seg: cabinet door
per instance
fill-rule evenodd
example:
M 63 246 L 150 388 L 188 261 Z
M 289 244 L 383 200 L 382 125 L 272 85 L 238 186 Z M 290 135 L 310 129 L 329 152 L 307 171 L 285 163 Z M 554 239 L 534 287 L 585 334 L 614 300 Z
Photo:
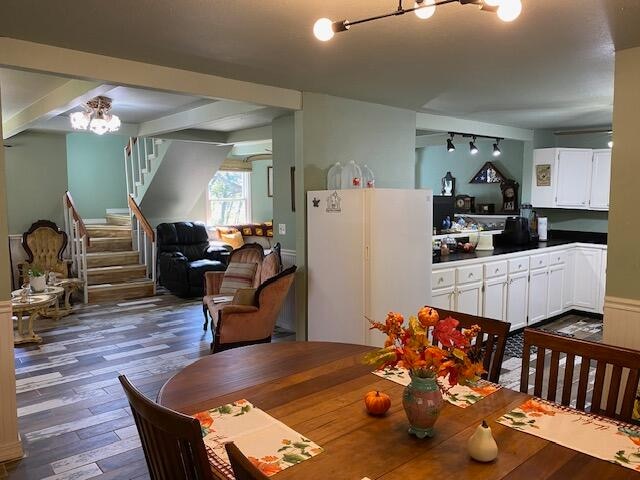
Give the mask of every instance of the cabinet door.
M 532 325 L 545 319 L 547 314 L 548 292 L 548 269 L 544 269 L 532 270 L 530 273 L 529 292 L 528 325 Z
M 500 277 L 485 281 L 483 291 L 483 311 L 482 316 L 488 318 L 496 319 L 502 321 L 506 320 L 506 304 L 507 278 L 506 277 Z
M 549 208 L 555 207 L 555 197 L 557 177 L 557 154 L 558 150 L 554 148 L 548 148 L 544 149 L 538 149 L 534 150 L 533 155 L 531 194 L 531 204 L 535 207 L 540 208 L 544 207 Z
M 602 254 L 601 250 L 594 248 L 578 247 L 576 250 L 574 280 L 574 305 L 576 309 L 598 313 L 602 264 L 601 260 Z
M 568 251 L 567 250 L 565 267 L 563 291 L 563 310 L 567 311 L 573 308 L 574 304 L 575 278 L 575 259 L 576 253 L 574 249 L 572 249 Z
M 482 283 L 471 283 L 456 287 L 455 304 L 455 311 L 469 314 L 477 316 L 481 316 L 482 306 Z
M 511 323 L 511 330 L 525 327 L 527 323 L 528 287 L 528 272 L 520 272 L 509 276 L 507 287 L 506 312 L 506 320 Z
M 561 314 L 564 310 L 564 299 L 563 292 L 564 286 L 565 268 L 564 264 L 549 266 L 548 285 L 548 299 L 547 318 Z
M 609 210 L 610 180 L 611 158 L 611 150 L 596 150 L 593 154 L 591 189 L 590 200 L 589 204 L 591 209 L 602 210 Z
M 606 249 L 602 251 L 601 268 L 600 280 L 599 291 L 599 305 L 598 307 L 599 313 L 604 314 L 604 304 L 606 289 L 606 283 L 607 261 L 608 253 Z
M 447 310 L 454 310 L 453 300 L 454 292 L 454 286 L 449 288 L 433 289 L 432 294 L 431 306 L 435 308 L 439 308 Z
M 560 150 L 558 154 L 556 205 L 562 207 L 583 208 L 587 208 L 590 195 L 591 174 L 592 160 L 592 150 L 587 150 L 572 149 L 570 150 Z

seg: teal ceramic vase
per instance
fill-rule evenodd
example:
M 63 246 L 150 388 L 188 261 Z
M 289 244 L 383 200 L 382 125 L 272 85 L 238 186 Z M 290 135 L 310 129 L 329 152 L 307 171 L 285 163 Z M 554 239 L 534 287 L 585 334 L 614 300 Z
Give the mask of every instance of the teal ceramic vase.
M 426 437 L 432 437 L 434 434 L 434 426 L 438 418 L 442 408 L 443 400 L 442 394 L 435 378 L 422 378 L 411 375 L 411 383 L 405 389 L 403 395 L 403 406 L 410 424 L 408 432 L 422 439 Z

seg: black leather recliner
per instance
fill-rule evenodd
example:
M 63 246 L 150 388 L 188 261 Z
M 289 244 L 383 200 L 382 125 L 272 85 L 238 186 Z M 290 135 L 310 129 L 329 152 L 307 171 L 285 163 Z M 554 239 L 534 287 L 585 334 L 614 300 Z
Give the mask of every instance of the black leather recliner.
M 224 247 L 218 247 L 210 246 L 206 228 L 202 222 L 177 222 L 175 223 L 162 223 L 157 226 L 159 277 L 159 283 L 176 295 L 183 297 L 190 297 L 203 296 L 205 271 L 223 271 L 227 268 L 223 260 L 222 253 L 229 251 Z

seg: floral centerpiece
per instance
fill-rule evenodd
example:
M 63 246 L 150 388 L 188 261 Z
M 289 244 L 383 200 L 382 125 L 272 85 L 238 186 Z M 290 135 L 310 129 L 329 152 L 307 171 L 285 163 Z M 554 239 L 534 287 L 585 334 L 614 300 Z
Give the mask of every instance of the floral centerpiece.
M 459 329 L 459 322 L 451 317 L 440 319 L 437 310 L 426 306 L 418 312 L 417 316 L 411 316 L 406 324 L 402 314 L 389 312 L 384 323 L 371 321 L 371 329 L 379 330 L 387 335 L 384 347 L 364 355 L 364 361 L 381 369 L 390 368 L 403 368 L 409 371 L 411 382 L 406 388 L 403 395 L 403 404 L 411 425 L 408 431 L 422 438 L 433 435 L 433 427 L 442 407 L 442 395 L 452 386 L 476 381 L 484 371 L 481 361 L 483 356 L 481 346 L 472 344 L 472 339 L 478 335 L 480 329 L 476 324 L 468 329 Z M 439 377 L 444 381 L 438 382 Z

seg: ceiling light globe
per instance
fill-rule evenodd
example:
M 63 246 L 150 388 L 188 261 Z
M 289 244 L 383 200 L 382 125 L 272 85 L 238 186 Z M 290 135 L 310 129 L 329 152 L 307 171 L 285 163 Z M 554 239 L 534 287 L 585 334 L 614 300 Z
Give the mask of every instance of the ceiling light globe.
M 109 132 L 113 132 L 118 131 L 121 125 L 121 121 L 117 115 L 111 115 L 110 118 L 107 123 L 108 130 Z
M 321 18 L 315 22 L 313 29 L 313 33 L 318 40 L 326 42 L 332 39 L 335 34 L 333 27 L 333 23 L 330 19 L 326 18 Z
M 434 4 L 436 0 L 425 0 L 419 4 L 417 1 L 414 4 L 414 8 L 418 8 L 414 12 L 417 17 L 421 19 L 427 19 L 431 17 L 435 14 L 436 8 Z
M 94 118 L 90 123 L 89 129 L 94 133 L 98 135 L 102 135 L 106 133 L 109 129 L 108 127 L 108 123 L 105 119 L 101 118 Z
M 72 128 L 78 130 L 85 130 L 88 128 L 90 119 L 89 115 L 85 112 L 74 112 L 70 114 L 70 120 Z
M 522 5 L 521 0 L 501 0 L 497 12 L 498 17 L 505 22 L 510 22 L 518 18 L 522 10 Z

